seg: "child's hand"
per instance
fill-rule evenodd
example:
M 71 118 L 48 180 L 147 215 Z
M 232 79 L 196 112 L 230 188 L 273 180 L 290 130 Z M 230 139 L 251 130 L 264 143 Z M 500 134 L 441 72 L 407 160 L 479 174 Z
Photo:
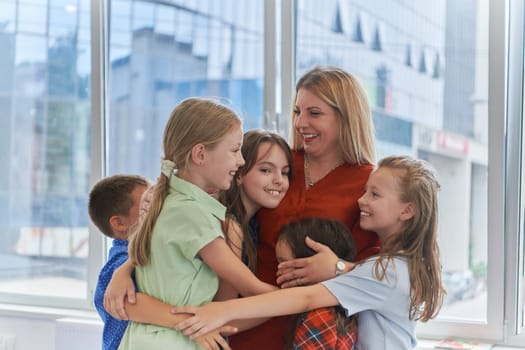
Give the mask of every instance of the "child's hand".
M 335 266 L 338 260 L 338 256 L 334 254 L 330 248 L 307 237 L 305 241 L 307 245 L 317 253 L 311 257 L 291 260 L 279 264 L 277 272 L 277 284 L 283 288 L 294 287 L 313 284 L 335 277 Z
M 195 341 L 199 344 L 206 350 L 231 350 L 227 341 L 220 335 L 225 333 L 230 334 L 235 333 L 236 329 L 231 326 L 227 325 L 223 326 L 216 330 L 208 333 L 195 339 Z
M 195 339 L 226 324 L 229 320 L 227 315 L 227 311 L 224 305 L 224 302 L 214 302 L 198 307 L 187 306 L 181 307 L 175 307 L 171 310 L 173 314 L 182 313 L 188 313 L 193 314 L 193 316 L 175 326 L 176 329 L 181 331 L 192 339 Z M 234 327 L 232 331 L 237 331 Z
M 128 261 L 116 270 L 115 271 L 104 295 L 104 307 L 114 318 L 122 320 L 127 320 L 128 316 L 125 310 L 124 304 L 126 297 L 129 303 L 134 304 L 136 301 L 135 288 L 131 276 L 130 268 L 133 266 Z

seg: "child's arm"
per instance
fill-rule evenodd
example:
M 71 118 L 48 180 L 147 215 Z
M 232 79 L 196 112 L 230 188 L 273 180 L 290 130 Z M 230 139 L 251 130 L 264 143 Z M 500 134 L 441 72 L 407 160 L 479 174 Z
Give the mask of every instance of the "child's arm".
M 162 327 L 173 328 L 176 324 L 189 318 L 192 314 L 171 314 L 172 306 L 146 294 L 142 293 L 136 293 L 136 304 L 125 303 L 125 308 L 130 320 L 142 323 L 154 324 Z M 227 325 L 199 337 L 194 340 L 206 349 L 217 349 L 216 344 L 221 345 L 224 350 L 231 349 L 221 334 L 231 335 L 237 332 L 237 328 Z
M 327 288 L 320 284 L 310 286 L 295 288 L 283 289 L 272 292 L 251 297 L 230 300 L 222 302 L 213 302 L 200 307 L 186 307 L 174 308 L 173 312 L 191 313 L 195 315 L 175 327 L 184 331 L 184 334 L 194 338 L 206 333 L 232 320 L 262 317 L 271 317 L 299 313 L 312 310 L 318 308 L 339 305 L 338 301 L 335 297 Z
M 110 282 L 107 287 L 104 297 L 104 307 L 114 318 L 122 320 L 127 320 L 128 316 L 124 307 L 125 300 L 132 304 L 136 303 L 135 288 L 131 275 L 135 267 L 135 266 L 129 258 L 125 263 L 115 270 Z
M 230 248 L 238 258 L 240 260 L 242 260 L 243 237 L 243 233 L 241 228 L 234 220 L 230 219 L 228 222 L 228 226 L 226 230 L 227 241 Z
M 228 220 L 228 225 L 226 234 L 227 238 L 227 242 L 229 247 L 233 252 L 238 259 L 242 261 L 242 257 L 243 237 L 242 231 L 239 225 L 233 220 Z M 237 298 L 239 293 L 237 289 L 224 279 L 220 278 L 219 284 L 219 288 L 214 298 L 215 301 L 221 301 L 230 299 Z
M 136 293 L 136 303 L 132 304 L 126 301 L 125 304 L 125 310 L 130 320 L 141 323 L 153 324 L 164 327 L 173 328 L 177 323 L 189 318 L 189 314 L 180 314 L 176 315 L 170 314 L 171 306 L 155 298 L 143 293 Z
M 254 274 L 238 259 L 222 238 L 216 238 L 201 249 L 199 254 L 205 263 L 216 272 L 219 277 L 230 284 L 244 296 L 254 295 L 264 293 L 278 289 L 277 287 L 263 282 L 256 278 Z

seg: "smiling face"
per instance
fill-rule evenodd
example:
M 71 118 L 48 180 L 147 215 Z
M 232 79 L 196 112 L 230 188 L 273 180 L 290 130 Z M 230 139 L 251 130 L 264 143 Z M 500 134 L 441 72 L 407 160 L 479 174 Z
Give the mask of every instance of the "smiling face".
M 294 125 L 302 137 L 303 141 L 304 151 L 312 157 L 319 157 L 330 153 L 341 152 L 339 141 L 339 122 L 334 109 L 310 91 L 305 89 L 299 89 L 296 97 L 294 113 Z
M 250 217 L 261 207 L 268 208 L 274 208 L 280 203 L 289 187 L 289 180 L 288 176 L 290 168 L 286 155 L 280 146 L 268 142 L 264 142 L 259 145 L 257 156 L 257 160 L 253 167 L 244 175 L 240 175 L 238 181 L 241 199 L 247 212 L 247 216 Z
M 196 169 L 198 169 L 202 179 L 202 183 L 198 185 L 206 191 L 225 190 L 229 188 L 238 169 L 245 163 L 241 153 L 241 149 L 243 137 L 242 129 L 240 127 L 228 133 L 214 148 L 204 147 L 202 151 L 202 163 L 196 165 Z
M 399 233 L 403 228 L 404 222 L 413 216 L 412 207 L 411 203 L 402 202 L 400 198 L 400 190 L 398 180 L 399 170 L 393 170 L 386 168 L 377 168 L 370 176 L 365 187 L 365 192 L 358 200 L 358 204 L 361 212 L 360 217 L 360 225 L 363 229 L 376 232 L 381 240 L 393 234 Z

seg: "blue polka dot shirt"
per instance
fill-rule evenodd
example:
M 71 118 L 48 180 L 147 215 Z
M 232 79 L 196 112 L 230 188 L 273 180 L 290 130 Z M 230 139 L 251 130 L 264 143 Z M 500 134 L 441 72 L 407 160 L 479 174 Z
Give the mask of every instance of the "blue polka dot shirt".
M 94 296 L 94 304 L 97 311 L 104 323 L 102 341 L 102 350 L 117 350 L 127 327 L 129 321 L 124 321 L 113 318 L 103 307 L 104 294 L 113 274 L 113 272 L 127 260 L 128 256 L 128 241 L 114 239 L 109 253 L 108 260 L 101 270 L 99 276 Z

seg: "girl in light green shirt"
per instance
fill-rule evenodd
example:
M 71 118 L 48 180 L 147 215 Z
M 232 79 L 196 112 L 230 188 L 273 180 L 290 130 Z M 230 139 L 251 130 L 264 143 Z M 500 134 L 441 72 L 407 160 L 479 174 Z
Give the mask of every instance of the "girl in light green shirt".
M 204 99 L 189 99 L 184 101 L 172 112 L 164 133 L 164 148 L 165 158 L 162 162 L 162 173 L 155 188 L 150 208 L 130 243 L 130 257 L 135 267 L 136 278 L 139 291 L 156 298 L 160 302 L 172 305 L 201 305 L 210 301 L 217 295 L 220 278 L 223 283 L 243 295 L 253 295 L 275 290 L 274 286 L 259 281 L 241 261 L 228 245 L 222 233 L 222 226 L 225 221 L 226 208 L 209 194 L 216 190 L 228 190 L 233 180 L 240 181 L 236 171 L 245 163 L 240 151 L 243 138 L 240 120 L 231 110 L 215 102 Z M 200 349 L 199 345 L 175 329 L 131 321 L 119 349 Z M 160 312 L 155 322 L 166 326 L 173 325 L 175 321 L 167 308 Z M 111 306 L 106 299 L 106 308 Z M 222 293 L 223 297 L 229 293 Z

